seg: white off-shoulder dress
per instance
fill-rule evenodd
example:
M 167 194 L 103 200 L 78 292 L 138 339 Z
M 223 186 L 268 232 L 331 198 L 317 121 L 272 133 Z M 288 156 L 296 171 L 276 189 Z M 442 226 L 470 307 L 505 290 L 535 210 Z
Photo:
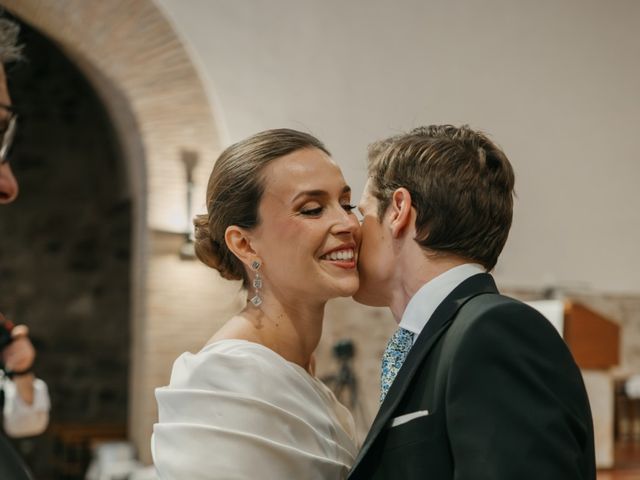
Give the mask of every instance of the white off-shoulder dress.
M 356 456 L 355 429 L 352 416 L 325 385 L 302 368 L 262 345 L 242 340 L 222 340 L 205 346 L 198 354 L 184 353 L 175 361 L 169 385 L 156 390 L 160 421 L 153 426 L 152 453 L 158 474 L 162 480 L 239 479 L 284 479 L 332 480 L 345 478 Z

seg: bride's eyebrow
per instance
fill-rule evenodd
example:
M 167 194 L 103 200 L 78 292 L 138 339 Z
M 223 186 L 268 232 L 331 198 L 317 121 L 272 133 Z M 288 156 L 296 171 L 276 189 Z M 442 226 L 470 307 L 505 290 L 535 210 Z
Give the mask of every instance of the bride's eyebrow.
M 307 190 L 299 192 L 293 197 L 292 202 L 295 202 L 299 198 L 304 196 L 311 197 L 325 197 L 329 196 L 329 192 L 325 190 L 317 189 L 312 190 Z M 342 190 L 340 196 L 351 192 L 351 186 L 345 185 Z

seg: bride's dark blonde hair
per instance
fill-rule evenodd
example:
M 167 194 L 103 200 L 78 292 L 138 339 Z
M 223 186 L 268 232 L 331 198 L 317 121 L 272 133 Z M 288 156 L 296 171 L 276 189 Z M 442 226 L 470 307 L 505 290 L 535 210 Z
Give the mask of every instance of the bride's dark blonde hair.
M 217 159 L 209 179 L 207 189 L 207 213 L 195 216 L 195 251 L 198 258 L 207 265 L 219 271 L 222 277 L 233 280 L 242 279 L 247 287 L 248 281 L 243 264 L 228 248 L 225 241 L 225 233 L 228 226 L 235 225 L 249 230 L 259 224 L 258 209 L 264 190 L 263 170 L 271 161 L 299 150 L 310 148 L 317 148 L 330 155 L 326 147 L 316 138 L 309 134 L 289 129 L 274 129 L 258 133 L 227 148 Z

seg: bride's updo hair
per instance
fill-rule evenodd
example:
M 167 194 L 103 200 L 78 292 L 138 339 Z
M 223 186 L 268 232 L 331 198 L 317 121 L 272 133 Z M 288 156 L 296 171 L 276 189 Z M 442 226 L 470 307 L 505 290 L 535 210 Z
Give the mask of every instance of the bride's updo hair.
M 308 148 L 316 148 L 330 155 L 326 147 L 316 138 L 309 134 L 289 129 L 274 129 L 258 133 L 227 148 L 217 159 L 209 179 L 207 189 L 207 214 L 197 215 L 194 220 L 195 230 L 195 251 L 198 258 L 207 265 L 219 271 L 222 277 L 232 280 L 243 280 L 246 288 L 248 280 L 243 264 L 228 248 L 225 241 L 225 234 L 227 227 L 234 225 L 250 230 L 259 224 L 258 209 L 264 190 L 265 179 L 262 173 L 265 167 L 272 161 L 296 151 Z

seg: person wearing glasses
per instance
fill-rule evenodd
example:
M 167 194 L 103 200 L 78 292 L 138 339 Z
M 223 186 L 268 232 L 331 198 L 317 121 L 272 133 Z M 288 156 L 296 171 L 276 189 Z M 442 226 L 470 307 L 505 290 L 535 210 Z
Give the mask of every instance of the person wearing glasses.
M 2 143 L 0 147 L 0 204 L 4 204 L 11 203 L 16 197 L 18 193 L 18 185 L 12 171 L 8 159 L 8 155 L 15 133 L 17 120 L 17 116 L 11 106 L 6 104 L 0 104 L 0 121 L 3 123 L 0 127 L 0 134 L 2 137 Z M 5 78 L 4 67 L 0 66 L 2 72 L 0 76 L 1 85 L 0 86 L 0 98 L 8 98 L 8 91 Z
M 4 433 L 14 438 L 38 435 L 46 429 L 49 419 L 50 401 L 46 384 L 34 376 L 32 369 L 36 353 L 28 335 L 28 328 L 24 325 L 14 325 L 0 313 L 0 403 L 3 411 L 2 420 Z M 17 46 L 18 26 L 9 20 L 0 18 L 0 204 L 8 204 L 14 201 L 18 193 L 18 183 L 12 171 L 10 161 L 10 149 L 15 136 L 18 118 L 12 105 L 6 81 L 5 64 L 19 59 L 21 47 Z

